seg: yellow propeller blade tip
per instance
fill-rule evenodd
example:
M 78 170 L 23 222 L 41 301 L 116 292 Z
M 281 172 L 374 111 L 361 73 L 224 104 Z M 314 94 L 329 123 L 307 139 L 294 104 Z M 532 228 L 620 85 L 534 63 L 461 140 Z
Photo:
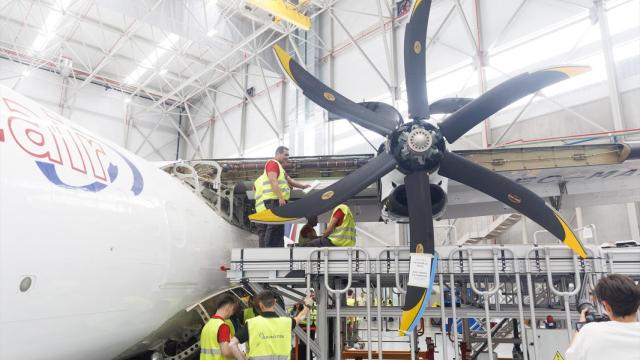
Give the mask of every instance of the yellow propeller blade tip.
M 271 209 L 268 209 L 263 211 L 249 215 L 249 219 L 252 221 L 265 222 L 280 222 L 294 220 L 294 218 L 287 218 L 281 217 L 273 213 Z
M 400 336 L 404 336 L 407 332 L 412 323 L 414 322 L 418 315 L 427 293 L 427 289 L 424 290 L 420 299 L 411 309 L 402 312 L 400 319 L 399 332 Z
M 423 0 L 415 0 L 415 1 L 412 8 L 412 15 L 411 15 L 412 17 L 418 7 L 422 1 Z
M 555 215 L 561 224 L 564 231 L 565 236 L 562 241 L 566 245 L 578 255 L 582 258 L 586 258 L 587 256 L 585 249 L 580 241 L 559 214 L 555 213 Z
M 274 52 L 283 70 L 286 72 L 290 79 L 291 79 L 295 82 L 296 81 L 294 77 L 290 68 L 290 65 L 291 57 L 283 48 L 278 45 L 273 45 Z
M 565 66 L 548 69 L 550 71 L 554 71 L 561 72 L 568 76 L 569 77 L 574 77 L 585 73 L 591 71 L 591 67 L 589 66 L 579 66 L 575 65 L 577 66 Z

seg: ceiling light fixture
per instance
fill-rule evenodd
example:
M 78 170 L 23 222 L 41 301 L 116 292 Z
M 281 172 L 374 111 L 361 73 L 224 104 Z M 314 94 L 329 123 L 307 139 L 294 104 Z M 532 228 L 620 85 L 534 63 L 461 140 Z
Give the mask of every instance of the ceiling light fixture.
M 40 34 L 37 36 L 32 45 L 33 52 L 40 52 L 45 49 L 47 45 L 54 36 L 57 29 L 64 16 L 64 11 L 72 0 L 59 0 L 54 2 L 55 8 L 50 10 L 43 26 L 40 30 Z
M 178 40 L 179 36 L 175 34 L 169 34 L 166 39 L 161 42 L 156 49 L 153 50 L 140 64 L 137 68 L 133 71 L 124 79 L 124 83 L 128 84 L 132 84 L 136 83 L 141 76 L 154 67 L 154 66 L 171 48 Z

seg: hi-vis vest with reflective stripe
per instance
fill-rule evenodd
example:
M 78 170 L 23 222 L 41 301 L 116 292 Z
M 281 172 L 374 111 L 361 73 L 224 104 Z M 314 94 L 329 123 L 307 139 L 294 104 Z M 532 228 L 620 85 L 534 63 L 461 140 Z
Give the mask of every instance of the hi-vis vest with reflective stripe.
M 346 301 L 346 305 L 349 307 L 353 307 L 357 305 L 356 299 L 351 297 L 347 297 Z M 356 317 L 347 317 L 346 321 L 348 325 L 358 320 L 358 318 Z
M 316 325 L 317 315 L 317 309 L 315 305 L 313 306 L 312 306 L 309 312 L 310 314 L 311 325 L 314 326 Z M 307 325 L 307 318 L 306 316 L 300 321 L 299 325 L 304 327 L 305 326 Z
M 292 319 L 288 317 L 280 317 L 266 318 L 261 315 L 251 319 L 247 323 L 249 336 L 249 340 L 247 358 L 259 360 L 290 360 L 291 345 Z
M 277 195 L 273 192 L 265 169 L 262 175 L 258 177 L 254 183 L 255 191 L 255 204 L 256 212 L 260 212 L 266 210 L 264 203 L 265 200 L 278 199 Z M 278 165 L 279 168 L 278 185 L 282 193 L 285 200 L 290 200 L 290 188 L 287 181 L 283 167 L 277 160 L 273 159 L 270 161 L 275 161 Z
M 244 315 L 244 321 L 245 323 L 250 319 L 255 317 L 256 315 L 255 311 L 254 311 L 253 307 L 247 307 L 249 308 L 245 308 L 243 313 Z
M 329 239 L 334 246 L 338 246 L 347 247 L 355 246 L 356 242 L 356 233 L 355 222 L 352 214 L 348 206 L 344 204 L 341 204 L 334 209 L 331 216 L 332 218 L 337 210 L 342 210 L 344 217 L 340 226 L 336 227 L 333 232 L 329 235 Z
M 233 359 L 233 358 L 222 355 L 221 347 L 217 340 L 218 331 L 221 325 L 225 323 L 224 321 L 217 318 L 212 318 L 207 322 L 202 331 L 200 341 L 200 360 L 222 360 Z

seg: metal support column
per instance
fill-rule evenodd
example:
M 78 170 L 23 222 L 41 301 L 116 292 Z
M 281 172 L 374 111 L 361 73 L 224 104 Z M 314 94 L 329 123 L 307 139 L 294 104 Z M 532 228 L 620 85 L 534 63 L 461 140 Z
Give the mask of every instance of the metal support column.
M 477 70 L 479 91 L 480 95 L 486 92 L 487 85 L 485 68 L 487 55 L 485 51 L 482 34 L 482 29 L 480 1 L 476 0 L 473 3 L 475 15 L 476 47 L 476 54 L 475 58 Z M 488 148 L 492 142 L 491 135 L 491 131 L 490 118 L 486 118 L 483 123 L 482 140 L 484 148 Z M 460 10 L 462 14 L 462 8 L 460 5 Z
M 609 96 L 614 126 L 614 130 L 619 130 L 624 129 L 624 125 L 621 110 L 621 104 L 619 96 L 619 90 L 615 62 L 613 55 L 612 44 L 607 15 L 604 6 L 604 0 L 594 0 L 594 11 L 599 24 L 599 28 L 601 37 L 601 43 L 605 60 L 605 65 L 607 73 L 607 81 L 609 88 Z
M 328 61 L 328 77 L 329 75 L 328 83 L 331 88 L 333 88 L 335 84 L 335 62 L 333 53 L 335 46 L 335 23 L 333 15 L 333 6 L 330 6 L 328 11 L 329 15 L 329 38 L 330 51 L 327 57 Z M 330 155 L 334 154 L 334 124 L 332 121 L 328 121 L 328 117 L 324 120 L 326 120 L 326 139 L 325 146 L 326 154 Z M 328 116 L 328 112 L 327 114 L 324 116 Z
M 248 77 L 249 65 L 247 64 L 243 66 L 243 70 L 242 77 L 243 75 L 242 92 L 242 99 L 243 99 L 241 107 L 240 132 L 239 148 L 240 151 L 239 156 L 243 158 L 246 147 L 245 141 L 246 139 L 246 131 L 247 109 L 248 98 L 246 92 L 248 84 Z
M 210 131 L 209 138 L 208 157 L 213 159 L 214 155 L 214 151 L 215 129 L 215 115 L 216 111 L 214 107 L 214 103 L 212 103 L 209 117 L 209 121 Z M 213 99 L 210 100 L 215 103 L 216 96 L 216 94 L 214 94 Z
M 328 348 L 329 340 L 328 325 L 329 325 L 327 313 L 328 303 L 328 293 L 323 281 L 320 281 L 318 291 L 316 292 L 317 308 L 317 317 L 316 338 L 321 349 L 325 349 L 322 355 L 322 360 L 329 359 L 329 354 Z
M 278 139 L 279 145 L 284 145 L 284 138 L 286 118 L 286 108 L 287 86 L 288 82 L 284 76 L 281 83 L 280 106 L 280 113 L 278 126 L 279 128 L 279 135 Z

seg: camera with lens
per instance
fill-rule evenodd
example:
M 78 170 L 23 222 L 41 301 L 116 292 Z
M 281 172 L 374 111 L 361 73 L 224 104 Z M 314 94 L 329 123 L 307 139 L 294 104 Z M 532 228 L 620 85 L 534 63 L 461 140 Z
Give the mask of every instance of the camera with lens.
M 586 324 L 592 322 L 599 322 L 610 321 L 610 318 L 606 314 L 602 314 L 597 311 L 594 306 L 589 300 L 583 300 L 579 302 L 577 309 L 580 314 L 586 309 L 585 318 L 585 322 L 578 322 L 576 325 L 578 331 Z

